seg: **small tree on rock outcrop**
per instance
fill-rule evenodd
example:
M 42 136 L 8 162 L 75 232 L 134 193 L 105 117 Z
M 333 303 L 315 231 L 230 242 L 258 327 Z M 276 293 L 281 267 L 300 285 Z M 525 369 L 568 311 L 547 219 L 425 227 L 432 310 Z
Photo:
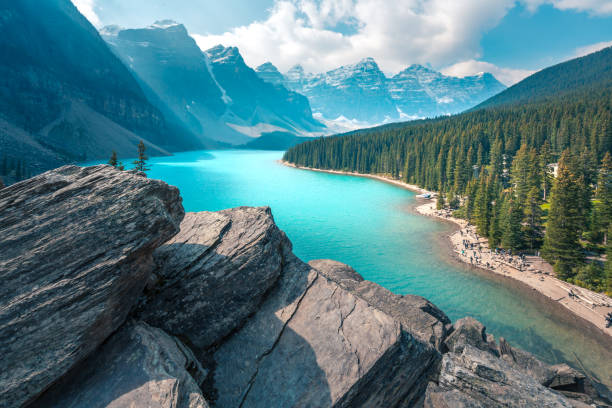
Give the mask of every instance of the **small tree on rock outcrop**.
M 146 147 L 145 146 L 143 141 L 142 142 L 142 139 L 138 145 L 138 159 L 133 162 L 135 166 L 135 170 L 145 172 L 150 170 L 151 169 L 147 166 L 147 162 L 148 158 L 145 154 Z
M 108 164 L 112 165 L 113 167 L 117 168 L 118 164 L 117 155 L 116 151 L 113 150 L 112 153 L 111 157 L 108 162 Z

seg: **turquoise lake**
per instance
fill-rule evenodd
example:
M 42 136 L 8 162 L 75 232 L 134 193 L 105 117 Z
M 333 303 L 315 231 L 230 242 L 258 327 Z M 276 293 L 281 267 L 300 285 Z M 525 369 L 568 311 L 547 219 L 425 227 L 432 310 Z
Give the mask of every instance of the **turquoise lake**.
M 485 324 L 489 333 L 506 338 L 511 344 L 530 351 L 549 363 L 567 362 L 576 368 L 580 367 L 576 357 L 602 382 L 612 385 L 612 347 L 607 339 L 565 312 L 516 284 L 482 271 L 473 270 L 450 259 L 444 238 L 453 226 L 414 213 L 415 193 L 392 185 L 371 179 L 307 171 L 282 166 L 278 162 L 283 152 L 243 151 L 229 150 L 179 153 L 171 157 L 157 157 L 150 160 L 152 166 L 149 176 L 179 187 L 186 211 L 218 210 L 239 206 L 270 206 L 276 222 L 292 241 L 295 253 L 305 261 L 322 258 L 334 259 L 351 265 L 366 279 L 373 281 L 398 294 L 417 294 L 427 298 L 438 306 L 453 320 L 470 315 Z

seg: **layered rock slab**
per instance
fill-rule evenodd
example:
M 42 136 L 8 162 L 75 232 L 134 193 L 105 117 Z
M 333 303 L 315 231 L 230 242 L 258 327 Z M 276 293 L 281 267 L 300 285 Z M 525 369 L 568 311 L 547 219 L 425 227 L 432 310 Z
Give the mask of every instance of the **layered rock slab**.
M 559 407 L 572 407 L 599 406 L 607 406 L 592 384 L 583 375 L 564 364 L 550 366 L 529 353 L 512 347 L 501 337 L 498 347 L 493 336 L 486 333 L 485 325 L 470 317 L 457 320 L 451 329 L 451 334 L 443 341 L 449 352 L 444 354 L 437 379 L 428 385 L 423 404 L 425 408 L 470 407 L 505 407 L 509 406 L 526 407 L 536 406 Z
M 332 261 L 315 262 L 310 266 L 291 256 L 286 263 L 279 281 L 255 315 L 215 352 L 214 387 L 217 393 L 217 406 L 230 407 L 247 406 L 251 407 L 392 406 L 414 402 L 424 390 L 432 369 L 442 357 L 435 345 L 441 342 L 447 318 L 431 304 L 418 297 L 403 297 L 387 292 L 388 296 L 379 298 L 380 305 L 369 303 L 377 294 L 376 285 L 366 281 L 348 266 Z M 432 338 L 432 333 L 441 333 L 441 338 Z M 428 314 L 427 309 L 435 310 L 435 314 Z M 429 327 L 420 326 L 426 321 Z
M 178 190 L 162 182 L 103 165 L 90 167 L 65 166 L 0 190 L 0 332 L 0 349 L 2 353 L 0 372 L 0 399 L 6 407 L 16 407 L 28 402 L 99 346 L 106 338 L 122 324 L 138 298 L 153 268 L 152 252 L 176 233 L 184 214 Z
M 241 326 L 247 317 L 255 313 L 265 295 L 276 282 L 281 273 L 285 257 L 291 252 L 291 244 L 283 232 L 278 229 L 268 207 L 241 207 L 217 212 L 187 213 L 181 225 L 181 232 L 154 252 L 158 267 L 146 301 L 140 308 L 138 317 L 185 340 L 200 353 L 204 351 L 221 340 L 237 327 Z
M 460 353 L 447 353 L 443 357 L 439 379 L 439 385 L 448 390 L 459 390 L 469 398 L 478 401 L 482 406 L 491 407 L 506 407 L 510 406 L 521 407 L 570 407 L 575 406 L 560 394 L 553 391 L 540 384 L 537 380 L 526 373 L 513 367 L 505 361 L 487 352 L 466 344 Z
M 43 408 L 64 407 L 81 408 L 210 408 L 202 395 L 199 385 L 207 374 L 190 350 L 174 337 L 167 334 L 160 329 L 154 328 L 142 322 L 129 322 L 96 352 L 82 363 L 60 383 L 36 401 L 36 406 Z

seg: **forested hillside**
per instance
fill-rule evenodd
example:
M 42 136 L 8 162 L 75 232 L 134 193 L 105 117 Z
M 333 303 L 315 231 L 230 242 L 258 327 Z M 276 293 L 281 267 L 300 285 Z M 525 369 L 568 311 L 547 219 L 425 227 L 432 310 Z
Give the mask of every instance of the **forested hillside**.
M 480 234 L 487 237 L 491 246 L 534 253 L 539 252 L 554 265 L 559 277 L 598 290 L 612 291 L 612 272 L 610 262 L 602 263 L 606 249 L 611 252 L 608 237 L 612 212 L 612 86 L 602 86 L 600 80 L 612 68 L 612 52 L 608 49 L 596 54 L 600 76 L 585 68 L 585 76 L 580 78 L 583 59 L 569 61 L 566 68 L 577 76 L 573 81 L 577 89 L 572 92 L 566 88 L 556 95 L 550 94 L 545 98 L 526 97 L 528 102 L 494 106 L 450 117 L 371 129 L 309 142 L 294 147 L 285 154 L 284 159 L 301 166 L 382 174 L 440 192 L 439 206 L 451 206 L 457 214 L 476 225 Z M 555 89 L 534 80 L 537 74 L 516 85 L 517 89 Z M 564 63 L 553 68 L 563 72 Z
M 600 51 L 547 68 L 540 71 L 491 98 L 476 107 L 475 109 L 505 105 L 512 103 L 521 103 L 539 101 L 551 97 L 557 97 L 566 92 L 597 90 L 612 86 L 612 66 L 610 62 L 612 58 L 612 46 Z

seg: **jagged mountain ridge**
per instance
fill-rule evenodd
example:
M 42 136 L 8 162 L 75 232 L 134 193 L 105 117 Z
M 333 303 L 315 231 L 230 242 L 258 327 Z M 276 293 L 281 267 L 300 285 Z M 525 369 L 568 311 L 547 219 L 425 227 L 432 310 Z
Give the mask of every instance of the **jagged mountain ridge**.
M 304 94 L 309 98 L 313 111 L 330 120 L 342 117 L 371 124 L 452 114 L 468 109 L 506 88 L 493 75 L 486 73 L 462 78 L 446 76 L 436 71 L 421 65 L 412 65 L 392 77 L 387 77 L 381 70 L 373 58 L 366 58 L 356 64 L 343 66 L 325 73 L 317 74 L 306 73 L 300 65 L 294 66 L 283 76 L 272 63 L 266 63 L 258 67 L 257 71 L 262 79 L 273 83 L 282 84 L 295 91 Z
M 261 80 L 253 70 L 247 66 L 236 48 L 218 46 L 206 51 L 201 50 L 183 25 L 165 19 L 145 28 L 133 29 L 123 29 L 116 27 L 105 27 L 101 32 L 105 40 L 136 76 L 152 101 L 163 111 L 170 112 L 196 134 L 235 144 L 240 144 L 250 140 L 249 136 L 258 136 L 265 131 L 283 130 L 301 133 L 321 130 L 323 126 L 313 119 L 307 99 L 279 85 L 270 84 Z

